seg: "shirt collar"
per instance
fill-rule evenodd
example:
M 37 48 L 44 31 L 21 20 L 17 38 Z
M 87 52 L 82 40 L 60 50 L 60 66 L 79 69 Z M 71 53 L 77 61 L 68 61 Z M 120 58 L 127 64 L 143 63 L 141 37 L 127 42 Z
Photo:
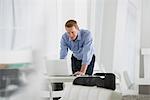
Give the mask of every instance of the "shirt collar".
M 81 35 L 80 30 L 77 34 L 78 36 L 76 40 L 74 41 L 78 40 L 81 40 Z M 72 41 L 70 37 L 69 40 L 70 41 Z

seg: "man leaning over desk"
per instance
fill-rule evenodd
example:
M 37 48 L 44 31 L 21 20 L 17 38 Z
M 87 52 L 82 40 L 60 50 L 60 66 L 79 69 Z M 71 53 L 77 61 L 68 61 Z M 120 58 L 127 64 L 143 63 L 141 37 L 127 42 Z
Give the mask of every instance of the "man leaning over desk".
M 62 35 L 61 42 L 60 59 L 65 59 L 67 55 L 68 51 L 69 48 L 72 52 L 73 53 L 71 59 L 72 70 L 73 74 L 81 76 L 86 74 L 87 75 L 92 75 L 94 67 L 95 59 L 94 51 L 93 42 L 92 34 L 88 30 L 80 29 L 79 28 L 77 24 L 77 21 L 73 20 L 68 20 L 65 24 L 65 26 L 66 32 Z

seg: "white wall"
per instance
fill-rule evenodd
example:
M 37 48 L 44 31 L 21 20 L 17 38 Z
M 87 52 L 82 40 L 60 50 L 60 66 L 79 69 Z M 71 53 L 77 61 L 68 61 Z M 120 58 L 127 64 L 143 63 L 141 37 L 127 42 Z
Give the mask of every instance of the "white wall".
M 118 72 L 121 74 L 126 70 L 129 75 L 129 77 L 132 82 L 136 80 L 138 76 L 137 72 L 139 67 L 139 56 L 140 50 L 139 52 L 140 46 L 140 37 L 139 39 L 140 33 L 140 12 L 140 0 L 124 0 L 120 1 L 118 0 L 117 17 L 116 31 L 115 40 L 114 58 L 114 63 L 113 67 L 114 71 Z M 123 92 L 126 88 L 127 87 L 123 87 Z M 125 76 L 121 75 L 122 77 L 123 78 Z M 124 83 L 121 84 L 125 85 Z M 135 90 L 136 92 L 138 91 L 136 90 Z
M 143 0 L 141 1 L 142 3 L 141 7 L 142 5 L 141 13 L 142 11 L 141 17 L 142 15 L 141 20 L 141 28 L 140 26 L 141 30 L 141 35 L 140 40 L 141 38 L 140 44 L 140 48 L 150 48 L 150 39 L 149 41 L 150 37 L 150 27 L 149 29 L 150 22 L 150 18 L 149 20 L 150 16 L 150 11 L 149 13 L 150 7 L 150 1 L 148 0 Z M 144 77 L 144 58 L 141 54 L 140 57 L 140 77 Z
M 119 71 L 123 69 L 124 67 L 124 53 L 125 55 L 124 48 L 124 43 L 125 27 L 126 23 L 127 9 L 128 0 L 121 0 L 123 1 L 118 1 L 117 9 L 116 28 L 115 40 L 114 55 L 114 60 L 113 58 L 114 62 L 113 64 L 114 68 L 114 71 L 118 71 L 119 69 Z
M 116 22 L 117 6 L 117 0 L 105 0 L 104 3 L 103 19 L 102 30 L 101 44 L 100 59 L 100 64 L 104 65 L 105 68 L 107 72 L 111 72 L 112 71 L 113 61 L 113 54 L 114 46 L 115 32 Z
M 88 28 L 90 29 L 93 34 L 95 49 L 96 60 L 99 66 L 101 66 L 101 57 L 102 59 L 101 54 L 101 47 L 102 43 L 101 45 L 102 37 L 102 33 L 103 21 L 103 17 L 106 17 L 102 15 L 104 15 L 104 0 L 95 0 L 95 3 L 94 0 L 90 0 L 93 2 L 90 2 L 91 7 L 90 10 L 91 13 L 88 14 L 90 14 L 88 18 L 88 21 L 90 21 L 88 24 Z
M 142 0 L 142 17 L 141 21 L 142 19 L 141 28 L 141 48 L 150 48 L 150 27 L 149 29 L 150 23 L 150 0 Z
M 0 50 L 10 50 L 11 48 L 11 43 L 12 41 L 11 37 L 13 33 L 12 33 L 14 29 L 13 24 L 13 19 L 12 21 L 13 17 L 12 5 L 12 1 L 8 1 L 0 0 Z

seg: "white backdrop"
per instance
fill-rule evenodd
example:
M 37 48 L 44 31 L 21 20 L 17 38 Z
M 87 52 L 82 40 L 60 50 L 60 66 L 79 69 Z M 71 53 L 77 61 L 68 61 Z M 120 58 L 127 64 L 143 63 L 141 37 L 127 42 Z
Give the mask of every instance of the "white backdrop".
M 138 56 L 138 45 L 139 45 L 138 32 L 139 27 L 134 29 L 138 22 L 136 22 L 131 13 L 126 11 L 130 11 L 129 3 L 137 8 L 138 8 L 137 3 L 140 0 L 106 0 L 108 1 L 102 0 L 0 0 L 0 50 L 10 50 L 32 48 L 34 51 L 34 55 L 35 63 L 36 67 L 43 69 L 44 63 L 44 57 L 46 56 L 51 59 L 59 59 L 60 41 L 61 35 L 65 32 L 64 27 L 65 22 L 69 19 L 73 18 L 77 20 L 80 28 L 88 29 L 92 32 L 94 39 L 95 44 L 96 58 L 99 65 L 103 64 L 107 71 L 112 72 L 113 70 L 120 72 L 120 69 L 124 69 L 129 70 L 130 66 L 134 66 L 135 63 L 138 64 L 138 58 L 136 61 L 132 60 L 138 57 L 133 54 L 135 51 Z M 140 9 L 136 9 L 133 13 L 138 13 Z M 130 40 L 126 42 L 125 38 Z M 129 47 L 133 47 L 134 48 L 126 49 Z M 131 45 L 136 45 L 136 48 Z M 131 73 L 133 72 L 133 68 L 130 72 Z M 136 14 L 135 18 L 139 15 Z M 131 26 L 132 28 L 128 27 L 126 26 Z M 14 36 L 14 42 L 12 41 Z

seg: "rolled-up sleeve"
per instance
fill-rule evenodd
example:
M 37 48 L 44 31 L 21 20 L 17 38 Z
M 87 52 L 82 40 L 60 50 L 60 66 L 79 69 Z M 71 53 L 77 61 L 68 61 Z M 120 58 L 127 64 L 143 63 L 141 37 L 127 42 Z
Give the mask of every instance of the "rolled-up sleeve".
M 65 38 L 62 36 L 60 43 L 61 41 L 60 45 L 61 43 L 60 48 L 61 48 L 60 51 L 60 59 L 65 59 L 67 55 L 68 51 L 68 48 L 65 42 Z
M 82 64 L 86 64 L 89 65 L 91 61 L 93 54 L 93 41 L 91 33 L 89 33 L 85 38 L 85 40 L 83 48 L 83 53 Z

